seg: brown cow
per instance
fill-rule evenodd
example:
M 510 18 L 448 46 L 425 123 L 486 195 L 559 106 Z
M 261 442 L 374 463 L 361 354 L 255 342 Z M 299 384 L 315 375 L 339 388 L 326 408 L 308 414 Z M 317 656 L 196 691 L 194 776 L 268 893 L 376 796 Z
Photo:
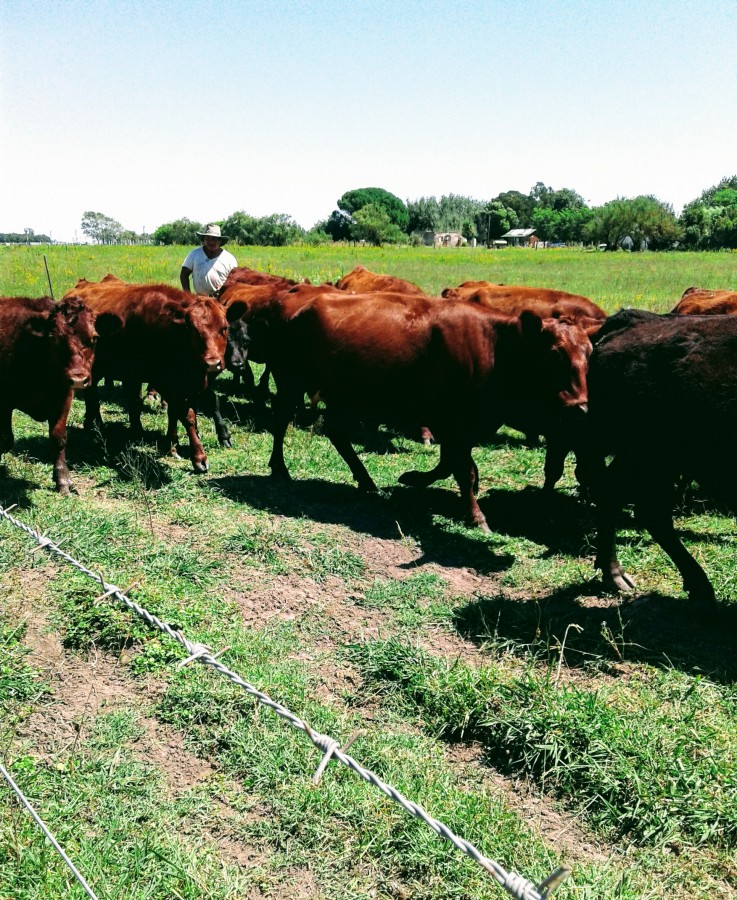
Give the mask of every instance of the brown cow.
M 442 298 L 453 300 L 463 300 L 476 303 L 498 313 L 517 315 L 524 311 L 532 312 L 543 318 L 554 318 L 574 322 L 593 340 L 607 316 L 606 312 L 586 297 L 556 290 L 516 285 L 500 285 L 485 281 L 468 281 L 455 288 L 447 288 L 442 291 Z M 559 423 L 553 432 L 546 432 L 545 491 L 552 491 L 563 472 L 565 459 L 572 446 L 573 436 L 567 433 L 566 423 Z M 537 443 L 538 433 L 532 424 L 519 421 L 516 427 L 511 421 L 506 423 L 523 431 L 531 444 Z
M 482 304 L 497 312 L 518 316 L 522 311 L 531 311 L 543 317 L 561 318 L 566 317 L 575 321 L 588 330 L 596 330 L 601 322 L 607 317 L 607 313 L 587 297 L 556 290 L 518 285 L 499 285 L 484 281 L 468 281 L 457 287 L 444 289 L 441 294 L 443 298 L 455 300 L 468 300 Z
M 97 329 L 102 334 L 114 331 L 122 323 L 113 315 L 95 316 L 86 304 L 78 297 L 69 297 L 59 304 L 47 297 L 36 298 L 4 297 L 0 299 L 0 454 L 11 449 L 14 443 L 12 428 L 12 411 L 18 408 L 38 421 L 48 420 L 53 457 L 53 477 L 57 491 L 65 495 L 73 489 L 66 462 L 67 420 L 75 390 L 89 387 L 90 383 Z
M 357 414 L 406 429 L 427 423 L 441 443 L 440 462 L 431 472 L 405 472 L 400 481 L 420 487 L 454 474 L 465 503 L 467 522 L 489 529 L 477 503 L 478 473 L 471 452 L 480 435 L 523 412 L 543 422 L 580 411 L 586 404 L 586 357 L 580 346 L 588 341 L 577 326 L 527 313 L 517 318 L 496 315 L 472 304 L 434 302 L 431 298 L 381 293 L 354 295 L 349 305 L 328 291 L 304 305 L 295 315 L 284 317 L 274 368 L 277 391 L 274 416 L 274 443 L 270 461 L 273 476 L 289 477 L 283 454 L 283 439 L 294 408 L 304 392 L 326 403 L 325 431 L 364 491 L 377 489 L 349 441 L 344 421 Z
M 737 291 L 727 290 L 712 290 L 690 287 L 684 293 L 681 299 L 672 312 L 681 315 L 698 315 L 737 314 Z
M 248 368 L 248 357 L 249 337 L 246 323 L 237 319 L 229 321 L 226 347 L 224 368 L 232 372 L 235 379 Z M 214 387 L 214 379 L 218 373 L 208 378 L 208 386 L 201 396 L 201 408 L 213 420 L 219 443 L 222 447 L 230 448 L 232 445 L 230 432 L 221 412 L 219 399 Z M 79 295 L 88 299 L 112 288 L 126 289 L 137 285 L 126 282 L 111 274 L 107 274 L 100 282 L 91 282 L 83 279 L 78 282 L 74 289 Z M 150 399 L 156 396 L 157 392 L 154 386 L 149 384 L 145 399 Z M 166 401 L 162 401 L 162 409 L 167 407 Z
M 411 295 L 424 295 L 425 293 L 420 287 L 409 281 L 391 275 L 375 273 L 359 264 L 350 272 L 337 281 L 335 286 L 341 290 L 357 293 L 380 291 L 387 291 Z
M 93 368 L 91 386 L 85 393 L 85 426 L 89 428 L 102 424 L 96 384 L 103 376 L 122 380 L 127 399 L 132 436 L 137 439 L 142 434 L 140 392 L 142 383 L 147 382 L 155 387 L 167 403 L 168 423 L 167 435 L 170 453 L 176 454 L 177 422 L 181 421 L 188 435 L 193 466 L 196 472 L 207 472 L 207 458 L 198 433 L 195 410 L 197 398 L 208 388 L 208 378 L 223 370 L 227 338 L 228 322 L 224 308 L 214 299 L 189 294 L 165 284 L 136 285 L 115 283 L 81 285 L 86 301 L 96 313 L 110 312 L 119 316 L 123 324 L 121 331 L 100 339 Z M 242 304 L 233 304 L 228 313 L 228 318 L 239 318 L 244 309 Z

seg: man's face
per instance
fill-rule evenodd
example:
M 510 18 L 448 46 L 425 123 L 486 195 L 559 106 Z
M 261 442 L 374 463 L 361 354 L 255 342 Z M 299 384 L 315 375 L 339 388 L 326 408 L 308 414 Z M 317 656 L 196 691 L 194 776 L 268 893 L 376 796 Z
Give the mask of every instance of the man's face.
M 219 253 L 221 245 L 220 239 L 210 236 L 203 237 L 203 245 L 205 252 L 208 257 L 213 257 Z

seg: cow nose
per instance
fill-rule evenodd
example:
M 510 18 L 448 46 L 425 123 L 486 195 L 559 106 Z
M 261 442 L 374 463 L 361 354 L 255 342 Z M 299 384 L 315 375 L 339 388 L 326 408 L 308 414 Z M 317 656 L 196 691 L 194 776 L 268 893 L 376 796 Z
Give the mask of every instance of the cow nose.
M 90 376 L 86 376 L 80 377 L 71 375 L 69 378 L 70 385 L 74 391 L 75 390 L 84 389 L 90 386 L 91 380 Z
M 208 373 L 219 372 L 222 368 L 222 360 L 218 358 L 214 359 L 205 360 Z

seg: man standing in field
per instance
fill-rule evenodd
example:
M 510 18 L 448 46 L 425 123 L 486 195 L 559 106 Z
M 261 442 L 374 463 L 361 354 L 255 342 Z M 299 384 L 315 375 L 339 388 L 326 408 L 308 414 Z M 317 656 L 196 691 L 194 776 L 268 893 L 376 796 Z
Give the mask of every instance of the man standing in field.
M 190 285 L 190 276 L 193 276 L 194 293 L 211 296 L 221 288 L 229 272 L 238 265 L 234 256 L 222 247 L 228 240 L 221 235 L 220 225 L 207 224 L 204 232 L 196 232 L 202 239 L 202 246 L 192 250 L 184 260 L 180 273 L 181 288 L 188 293 L 192 292 Z

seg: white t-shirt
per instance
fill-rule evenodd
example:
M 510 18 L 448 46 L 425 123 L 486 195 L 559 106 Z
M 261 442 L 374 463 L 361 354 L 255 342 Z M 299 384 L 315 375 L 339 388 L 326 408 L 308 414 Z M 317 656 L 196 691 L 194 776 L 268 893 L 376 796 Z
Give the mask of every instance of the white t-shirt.
M 182 265 L 192 271 L 193 289 L 195 294 L 211 295 L 221 288 L 229 272 L 238 265 L 234 256 L 223 248 L 219 255 L 211 259 L 206 256 L 204 249 L 201 245 L 189 252 Z

